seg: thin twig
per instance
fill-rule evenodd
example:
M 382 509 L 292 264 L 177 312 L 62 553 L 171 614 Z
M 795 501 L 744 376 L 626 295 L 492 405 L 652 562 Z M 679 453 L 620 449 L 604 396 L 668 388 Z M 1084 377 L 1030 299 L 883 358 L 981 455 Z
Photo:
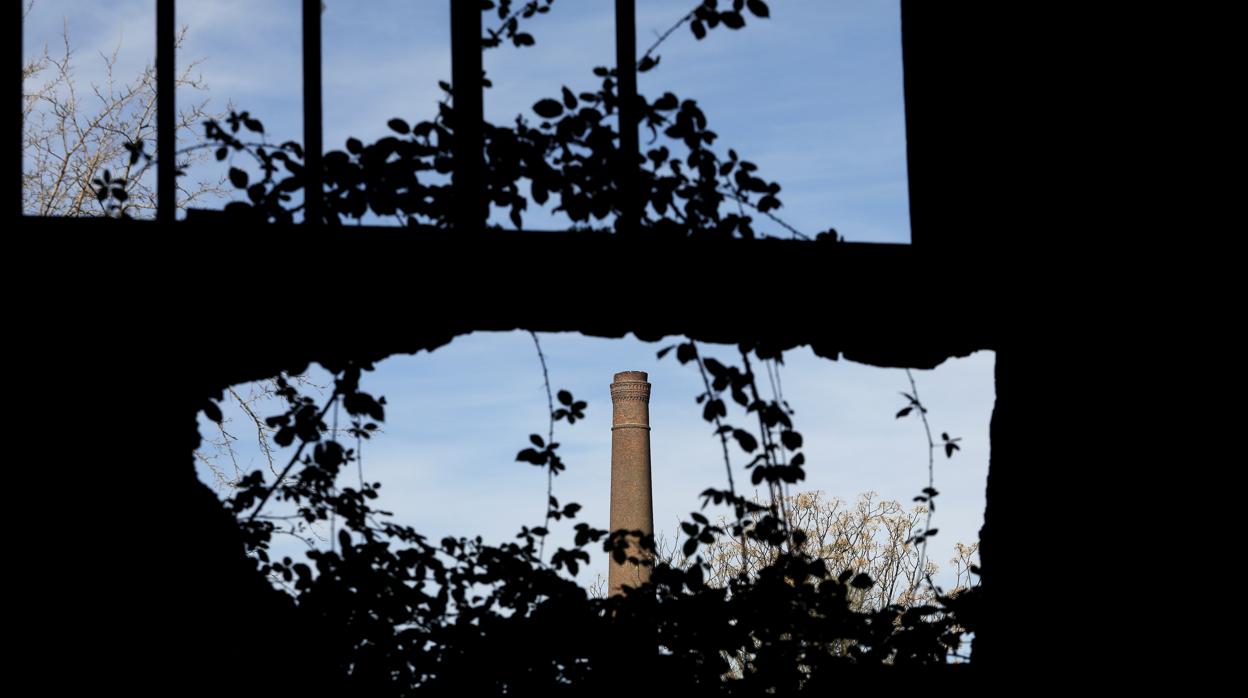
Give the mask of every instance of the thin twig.
M 254 423 L 257 431 L 257 440 L 263 454 L 268 462 L 270 470 L 275 476 L 274 460 L 267 434 L 267 428 L 262 418 L 252 409 L 250 404 L 240 396 L 234 388 L 231 387 L 227 389 L 229 393 L 236 401 L 240 407 Z M 231 457 L 233 453 L 231 448 Z
M 760 433 L 763 437 L 764 459 L 769 466 L 774 462 L 773 450 L 776 446 L 770 427 L 766 424 L 755 379 L 748 353 L 744 348 L 739 348 L 742 358 L 752 395 L 756 404 L 761 405 L 757 411 Z M 775 483 L 769 478 L 768 483 L 772 496 L 772 502 L 780 511 L 782 519 L 791 535 L 792 530 L 787 508 L 784 501 L 787 496 L 787 483 Z
M 926 416 L 926 408 L 922 404 L 918 394 L 916 383 L 911 369 L 906 367 L 905 371 L 911 385 L 914 400 L 919 410 L 919 414 L 924 427 L 929 449 L 928 457 L 929 482 L 928 487 L 930 491 L 934 491 L 934 466 L 936 445 L 933 438 L 929 422 Z M 917 573 L 931 585 L 930 577 L 925 570 L 927 546 L 927 531 L 930 531 L 933 512 L 933 506 L 930 500 L 931 495 L 929 491 L 929 497 L 925 527 L 920 552 L 919 563 Z
M 734 512 L 736 516 L 736 523 L 740 530 L 741 543 L 744 551 L 746 544 L 745 529 L 743 521 L 743 507 L 738 501 L 731 466 L 727 436 L 722 429 L 722 421 L 719 415 L 715 413 L 714 422 L 717 433 L 720 439 L 729 487 L 729 492 L 733 500 Z M 691 338 L 690 345 L 694 347 L 696 359 L 701 376 L 703 380 L 708 400 L 714 399 L 714 394 L 700 353 L 695 342 Z
M 355 455 L 357 463 L 357 469 L 361 490 L 362 493 L 364 488 L 363 467 L 363 430 L 357 427 L 356 434 L 357 446 Z
M 698 7 L 702 7 L 700 2 L 699 5 L 682 17 L 668 29 L 660 35 L 656 40 L 643 54 L 641 58 L 638 62 L 639 65 L 651 56 L 651 54 L 675 32 L 679 27 L 695 18 Z
M 736 190 L 731 189 L 725 190 L 720 188 L 719 193 L 728 195 L 761 214 L 768 217 L 774 222 L 780 225 L 793 235 L 795 238 L 809 241 L 811 238 L 797 229 L 793 226 L 769 211 L 763 211 L 755 204 L 739 194 Z
M 278 476 L 272 487 L 268 488 L 248 519 L 248 523 L 254 520 L 285 477 L 298 461 L 304 449 L 309 442 L 302 440 L 291 459 Z M 330 407 L 336 404 L 339 394 L 336 388 L 328 402 L 318 415 L 318 421 L 324 418 Z
M 775 375 L 775 383 L 778 402 L 787 407 L 787 403 L 784 399 L 780 368 L 781 361 L 777 359 L 772 359 L 772 365 Z
M 536 332 L 530 331 L 541 364 L 548 403 L 549 424 L 547 445 L 553 443 L 553 436 L 555 421 L 552 393 L 546 361 Z M 553 467 L 547 466 L 547 493 L 545 505 L 545 515 L 543 529 L 549 531 L 549 524 L 551 512 L 551 502 L 553 495 L 553 479 L 554 471 Z M 544 559 L 544 546 L 547 538 L 543 534 L 539 548 L 539 563 Z

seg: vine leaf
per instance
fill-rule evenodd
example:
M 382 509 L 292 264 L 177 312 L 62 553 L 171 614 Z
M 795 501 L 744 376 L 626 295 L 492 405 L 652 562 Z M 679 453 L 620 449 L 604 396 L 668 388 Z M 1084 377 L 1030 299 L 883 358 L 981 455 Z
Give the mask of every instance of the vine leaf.
M 742 449 L 749 453 L 757 449 L 758 445 L 754 436 L 747 431 L 740 429 L 733 430 L 733 436 L 738 442 Z
M 737 30 L 743 28 L 745 25 L 744 17 L 738 12 L 725 12 L 720 15 L 720 18 L 724 25 L 732 29 Z
M 564 105 L 553 99 L 546 98 L 539 101 L 533 105 L 533 111 L 540 116 L 547 119 L 553 119 L 558 117 L 564 112 Z

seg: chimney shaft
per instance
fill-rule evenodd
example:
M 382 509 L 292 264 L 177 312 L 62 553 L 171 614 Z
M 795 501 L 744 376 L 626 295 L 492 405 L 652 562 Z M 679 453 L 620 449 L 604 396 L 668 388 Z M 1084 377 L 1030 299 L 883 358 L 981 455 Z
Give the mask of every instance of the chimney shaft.
M 653 534 L 653 513 L 651 479 L 650 434 L 648 406 L 651 388 L 646 372 L 626 371 L 615 374 L 610 388 L 613 408 L 610 530 L 640 530 L 645 534 Z M 613 559 L 609 561 L 608 587 L 611 595 L 620 594 L 622 585 L 636 587 L 650 580 L 650 567 L 626 562 L 618 565 Z M 635 540 L 630 540 L 629 555 L 641 559 L 650 559 L 651 553 L 642 551 Z

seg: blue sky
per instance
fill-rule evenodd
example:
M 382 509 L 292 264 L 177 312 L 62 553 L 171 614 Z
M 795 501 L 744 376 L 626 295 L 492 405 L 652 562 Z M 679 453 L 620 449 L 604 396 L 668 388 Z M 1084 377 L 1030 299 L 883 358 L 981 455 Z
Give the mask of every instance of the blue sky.
M 717 149 L 733 148 L 783 185 L 781 217 L 809 235 L 833 226 L 850 241 L 909 242 L 898 3 L 873 0 L 772 0 L 770 20 L 752 20 L 744 31 L 716 30 L 699 43 L 682 27 L 662 46 L 660 67 L 640 77 L 640 89 L 653 96 L 669 90 L 699 102 L 720 137 Z M 537 468 L 513 461 L 531 433 L 546 433 L 545 396 L 532 340 L 524 333 L 476 333 L 432 353 L 391 358 L 369 379 L 369 388 L 390 400 L 386 431 L 365 452 L 367 477 L 384 483 L 384 506 L 432 536 L 478 533 L 497 541 L 540 519 L 546 479 Z M 606 527 L 610 405 L 606 388 L 614 372 L 633 369 L 651 372 L 656 527 L 672 531 L 677 517 L 697 507 L 696 493 L 723 480 L 719 448 L 693 399 L 700 389 L 696 371 L 653 356 L 660 344 L 545 334 L 553 388 L 567 388 L 590 403 L 586 423 L 558 428 L 569 471 L 556 480 L 556 497 L 584 504 L 583 518 Z M 919 421 L 893 419 L 908 385 L 904 372 L 817 359 L 804 347 L 786 355 L 785 392 L 807 441 L 809 487 L 848 499 L 868 489 L 905 502 L 926 484 L 926 446 Z M 324 20 L 326 145 L 340 149 L 346 137 L 379 138 L 391 116 L 414 121 L 430 117 L 440 92 L 436 81 L 450 77 L 448 1 L 328 1 Z M 177 21 L 191 30 L 179 60 L 203 59 L 198 70 L 209 87 L 210 110 L 224 111 L 230 103 L 263 119 L 273 140 L 301 139 L 298 0 L 179 0 Z M 916 375 L 936 430 L 963 437 L 963 451 L 938 463 L 937 487 L 941 492 L 931 558 L 943 564 L 952 554 L 953 541 L 973 542 L 982 519 L 992 398 L 992 354 L 982 353 Z M 612 3 L 605 0 L 557 0 L 551 13 L 531 22 L 537 45 L 527 49 L 500 48 L 486 54 L 486 67 L 496 87 L 486 93 L 487 118 L 506 123 L 565 84 L 577 92 L 595 85 L 590 67 L 613 64 Z M 99 80 L 100 54 L 121 45 L 119 72 L 132 75 L 153 59 L 153 0 L 94 2 L 38 0 L 24 30 L 28 57 L 46 42 L 56 46 L 64 19 L 77 49 L 79 82 Z M 639 53 L 694 4 L 694 0 L 638 0 Z M 241 348 L 273 331 L 252 315 L 242 313 L 228 322 L 206 321 L 205 333 Z M 534 212 L 527 225 L 557 228 L 559 218 Z M 255 278 L 245 261 L 240 260 L 239 277 Z M 778 236 L 784 231 L 761 222 L 755 227 Z
M 639 78 L 641 91 L 655 96 L 669 90 L 700 102 L 720 137 L 719 148 L 732 148 L 760 165 L 763 176 L 783 183 L 781 216 L 808 235 L 834 226 L 850 241 L 908 242 L 909 238 L 898 10 L 897 3 L 876 1 L 774 0 L 771 20 L 752 21 L 744 31 L 716 30 L 700 43 L 682 28 L 661 47 L 662 64 Z M 449 3 L 443 0 L 351 2 L 329 0 L 324 16 L 326 145 L 340 149 L 348 136 L 372 139 L 386 134 L 385 121 L 397 115 L 412 121 L 430 117 L 440 93 L 436 81 L 449 78 Z M 179 0 L 178 22 L 191 28 L 179 62 L 202 60 L 197 71 L 210 87 L 211 107 L 221 112 L 231 103 L 263 119 L 274 141 L 301 139 L 298 0 Z M 486 52 L 486 67 L 497 86 L 485 94 L 487 117 L 505 124 L 566 84 L 576 92 L 597 84 L 589 68 L 613 64 L 613 3 L 603 0 L 559 0 L 550 14 L 531 21 L 538 45 L 522 50 L 506 47 Z M 120 46 L 121 75 L 135 73 L 153 57 L 154 1 L 138 0 L 86 3 L 72 0 L 38 0 L 25 28 L 27 55 L 47 41 L 55 49 L 64 17 L 78 50 L 78 72 L 82 82 L 99 78 L 98 54 Z M 688 8 L 671 0 L 638 0 L 638 44 L 643 51 Z M 538 227 L 559 222 L 535 215 L 525 224 Z M 197 96 L 187 89 L 178 95 L 183 104 Z

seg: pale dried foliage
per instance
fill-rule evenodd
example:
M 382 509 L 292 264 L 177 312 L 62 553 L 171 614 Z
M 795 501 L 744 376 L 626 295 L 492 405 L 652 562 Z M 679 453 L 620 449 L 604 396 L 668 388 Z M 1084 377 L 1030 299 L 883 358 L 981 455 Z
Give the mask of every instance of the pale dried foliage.
M 238 446 L 241 435 L 246 434 L 255 444 L 265 467 L 273 475 L 277 474 L 273 451 L 276 447 L 270 439 L 277 430 L 268 426 L 261 415 L 262 411 L 272 412 L 269 404 L 274 398 L 275 385 L 273 381 L 264 381 L 227 389 L 227 400 L 238 408 L 245 420 L 236 430 L 233 417 L 226 416 L 220 423 L 213 423 L 215 430 L 202 435 L 201 447 L 195 450 L 195 456 L 213 476 L 215 489 L 219 491 L 233 488 L 237 481 L 257 467 L 253 458 L 240 462 L 241 455 Z
M 277 383 L 274 378 L 228 388 L 224 393 L 223 418 L 220 423 L 211 423 L 209 430 L 201 435 L 201 445 L 195 452 L 195 457 L 213 477 L 212 485 L 219 494 L 235 487 L 239 479 L 260 467 L 275 477 L 278 473 L 274 452 L 279 448 L 271 439 L 277 430 L 266 423 L 266 417 L 281 412 L 286 406 L 277 396 Z M 327 388 L 302 375 L 282 374 L 288 382 L 304 390 L 323 395 Z M 330 427 L 329 433 L 338 438 L 343 430 Z
M 927 509 L 919 504 L 907 510 L 900 502 L 881 499 L 876 492 L 862 493 L 851 507 L 841 498 L 829 498 L 817 491 L 800 493 L 784 498 L 785 511 L 792 526 L 807 533 L 806 552 L 825 561 L 833 575 L 849 570 L 868 573 L 876 583 L 868 590 L 851 589 L 852 600 L 860 610 L 879 609 L 892 604 L 911 606 L 931 603 L 936 598 L 931 586 L 925 583 L 925 575 L 935 575 L 939 567 L 928 559 L 920 572 L 920 550 L 910 539 L 922 530 Z M 705 579 L 709 585 L 723 587 L 740 574 L 752 574 L 773 562 L 780 551 L 758 540 L 721 535 L 714 544 L 701 548 L 698 553 L 710 567 Z M 957 554 L 951 561 L 957 573 L 956 587 L 946 593 L 954 593 L 972 584 L 971 569 L 978 545 L 956 545 Z M 658 559 L 683 568 L 694 563 L 682 555 L 679 538 L 669 545 L 664 539 L 658 542 Z M 731 523 L 722 517 L 718 524 L 727 531 Z
M 150 62 L 133 77 L 117 75 L 121 41 L 110 54 L 100 54 L 104 73 L 101 83 L 82 84 L 77 76 L 75 51 L 66 21 L 55 51 L 45 44 L 39 54 L 23 64 L 23 210 L 26 215 L 75 217 L 106 215 L 153 218 L 156 205 L 154 163 L 143 158 L 132 165 L 126 143 L 145 142 L 148 153 L 155 151 L 156 81 L 154 68 Z M 178 177 L 178 208 L 185 208 L 199 200 L 228 194 L 224 179 L 201 179 L 191 183 Z M 194 129 L 210 115 L 205 98 L 179 110 L 176 121 L 179 145 L 199 142 Z M 111 212 L 98 201 L 92 181 L 108 169 L 111 179 L 125 179 L 128 198 Z M 197 74 L 200 61 L 192 61 L 177 75 L 176 86 L 202 92 L 208 88 Z M 182 171 L 211 154 L 205 150 L 179 155 L 178 166 Z M 181 48 L 188 29 L 181 29 L 176 44 Z M 29 15 L 34 3 L 28 3 L 24 14 Z
M 979 542 L 969 545 L 955 542 L 955 556 L 950 560 L 950 564 L 954 565 L 956 576 L 955 587 L 948 593 L 952 595 L 967 589 L 977 583 L 973 578 L 973 575 L 978 575 L 978 561 L 977 557 Z
M 212 477 L 207 483 L 222 498 L 230 497 L 242 477 L 257 469 L 263 470 L 273 477 L 278 477 L 277 451 L 280 447 L 272 440 L 277 430 L 266 423 L 266 416 L 280 413 L 286 406 L 277 395 L 278 384 L 274 378 L 227 388 L 223 396 L 221 423 L 202 420 L 200 447 L 194 451 L 194 457 Z M 310 549 L 334 544 L 335 521 L 307 523 L 300 515 L 276 514 L 262 517 L 273 521 L 276 534 L 293 537 Z M 327 388 L 304 376 L 283 374 L 286 380 L 306 391 L 323 396 Z M 275 572 L 267 577 L 276 586 L 282 587 L 294 594 L 294 590 Z M 328 432 L 338 439 L 345 430 L 332 427 Z

